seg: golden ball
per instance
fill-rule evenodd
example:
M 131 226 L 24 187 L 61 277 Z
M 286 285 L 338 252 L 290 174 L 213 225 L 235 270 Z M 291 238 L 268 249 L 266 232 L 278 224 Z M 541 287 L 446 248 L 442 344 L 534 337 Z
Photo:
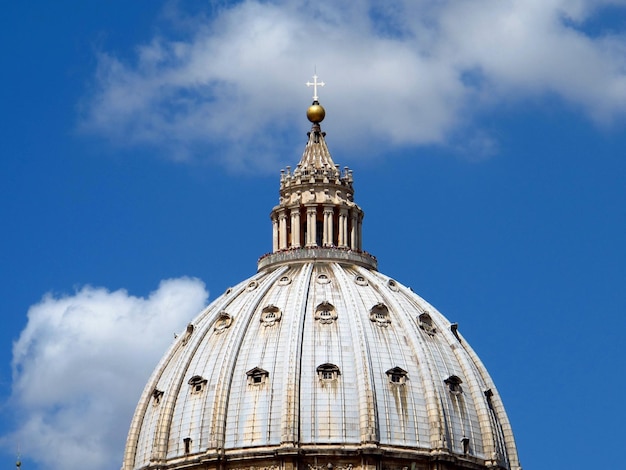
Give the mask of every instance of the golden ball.
M 315 123 L 320 123 L 325 117 L 325 109 L 321 105 L 317 104 L 312 104 L 307 110 L 307 117 L 310 122 Z

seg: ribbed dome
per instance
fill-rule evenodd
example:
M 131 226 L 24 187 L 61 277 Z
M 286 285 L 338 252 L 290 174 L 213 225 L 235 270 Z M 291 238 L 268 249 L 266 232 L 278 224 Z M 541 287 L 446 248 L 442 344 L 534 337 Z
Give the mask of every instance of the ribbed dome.
M 123 470 L 155 469 L 318 470 L 336 468 L 372 470 L 487 468 L 519 469 L 514 440 L 502 402 L 484 366 L 456 328 L 443 315 L 408 288 L 377 271 L 375 258 L 360 250 L 362 210 L 352 201 L 352 173 L 347 170 L 342 176 L 330 157 L 318 123 L 314 123 L 303 158 L 294 173 L 282 173 L 280 204 L 271 211 L 274 224 L 274 253 L 260 259 L 258 274 L 229 289 L 197 316 L 165 355 L 148 382 L 135 413 L 128 438 Z

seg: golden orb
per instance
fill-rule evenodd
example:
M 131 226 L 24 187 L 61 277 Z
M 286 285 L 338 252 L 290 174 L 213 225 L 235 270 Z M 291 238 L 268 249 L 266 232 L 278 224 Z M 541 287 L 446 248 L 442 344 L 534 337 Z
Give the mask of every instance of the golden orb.
M 307 110 L 307 117 L 310 122 L 314 123 L 318 123 L 322 122 L 325 117 L 325 109 L 321 105 L 317 104 L 312 104 Z

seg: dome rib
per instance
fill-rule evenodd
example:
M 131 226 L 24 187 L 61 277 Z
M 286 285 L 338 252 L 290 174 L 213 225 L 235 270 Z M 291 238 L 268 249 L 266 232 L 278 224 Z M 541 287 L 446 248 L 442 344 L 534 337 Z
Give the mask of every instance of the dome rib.
M 354 291 L 348 283 L 347 276 L 342 276 L 337 264 L 332 266 L 335 276 L 342 285 L 340 291 L 345 293 L 342 300 L 345 304 L 349 298 L 350 306 L 346 305 L 346 314 L 354 315 L 354 324 L 357 335 L 359 356 L 355 360 L 355 367 L 356 377 L 360 379 L 361 386 L 357 387 L 358 392 L 359 426 L 360 441 L 363 445 L 378 443 L 380 438 L 377 400 L 373 378 L 370 372 L 372 369 L 370 348 L 364 331 L 365 329 L 364 320 L 356 314 L 358 308 Z M 361 274 L 358 268 L 352 267 L 348 272 L 356 274 Z
M 431 440 L 428 432 L 424 433 L 422 429 L 421 421 L 417 415 L 417 410 L 428 404 L 428 392 L 425 386 L 424 373 L 420 366 L 422 358 L 418 357 L 414 352 L 422 350 L 422 346 L 419 341 L 415 344 L 415 335 L 406 335 L 411 331 L 414 324 L 411 319 L 406 317 L 405 312 L 400 303 L 402 292 L 400 288 L 394 292 L 387 287 L 388 278 L 382 276 L 378 273 L 372 273 L 377 277 L 377 281 L 370 283 L 378 296 L 389 308 L 393 313 L 391 328 L 398 337 L 394 343 L 404 345 L 397 349 L 402 358 L 402 364 L 397 361 L 389 366 L 400 366 L 408 372 L 407 388 L 412 392 L 408 394 L 415 401 L 419 396 L 425 402 L 422 406 L 413 401 L 411 409 L 414 411 L 413 424 L 417 430 L 413 439 L 417 447 L 430 450 L 431 446 Z M 402 442 L 396 442 L 389 440 L 388 444 L 409 445 L 410 438 Z M 414 354 L 406 354 L 406 349 L 410 349 Z
M 267 383 L 271 384 L 274 379 L 274 372 L 268 364 L 263 363 L 264 357 L 258 358 L 250 358 L 250 351 L 246 351 L 244 347 L 248 347 L 248 340 L 252 331 L 258 331 L 260 323 L 258 315 L 263 307 L 267 294 L 271 290 L 284 268 L 272 273 L 261 273 L 265 275 L 254 279 L 259 285 L 252 290 L 246 289 L 242 294 L 248 298 L 237 309 L 242 313 L 239 328 L 233 332 L 235 346 L 228 348 L 230 355 L 229 360 L 221 366 L 226 370 L 223 375 L 223 381 L 229 385 L 220 388 L 218 409 L 220 413 L 214 417 L 215 435 L 218 439 L 216 448 L 221 449 L 230 446 L 237 449 L 239 438 L 238 432 L 243 433 L 245 438 L 245 432 L 250 431 L 250 427 L 242 426 L 241 405 L 245 406 L 246 395 L 241 392 L 246 390 L 247 384 L 245 372 L 257 366 L 269 370 L 270 376 Z M 267 415 L 263 415 L 259 427 L 268 426 Z M 261 390 L 256 391 L 255 395 L 266 392 L 266 386 Z M 279 321 L 277 328 L 282 326 Z M 234 404 L 235 408 L 231 410 Z
M 298 270 L 304 270 L 304 274 L 296 277 L 298 282 L 285 287 L 290 292 L 295 289 L 296 293 L 296 300 L 286 305 L 286 309 L 299 310 L 292 320 L 288 344 L 293 353 L 286 356 L 298 358 L 298 360 L 290 360 L 287 372 L 283 380 L 287 394 L 281 419 L 281 445 L 287 447 L 294 447 L 300 440 L 300 428 L 299 424 L 300 412 L 299 406 L 300 402 L 300 382 L 302 362 L 302 347 L 305 330 L 304 325 L 306 318 L 308 303 L 310 280 L 313 266 L 307 265 L 300 265 Z M 292 267 L 288 272 L 292 273 L 296 269 Z

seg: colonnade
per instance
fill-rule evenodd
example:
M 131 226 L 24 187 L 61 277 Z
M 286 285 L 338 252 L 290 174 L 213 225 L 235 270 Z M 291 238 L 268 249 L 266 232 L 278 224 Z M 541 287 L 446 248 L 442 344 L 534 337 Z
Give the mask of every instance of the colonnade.
M 283 207 L 275 210 L 272 214 L 273 236 L 273 252 L 294 248 L 327 247 L 347 248 L 357 251 L 362 251 L 362 226 L 363 212 L 357 207 L 353 207 L 317 204 L 304 204 L 306 205 L 289 208 Z

